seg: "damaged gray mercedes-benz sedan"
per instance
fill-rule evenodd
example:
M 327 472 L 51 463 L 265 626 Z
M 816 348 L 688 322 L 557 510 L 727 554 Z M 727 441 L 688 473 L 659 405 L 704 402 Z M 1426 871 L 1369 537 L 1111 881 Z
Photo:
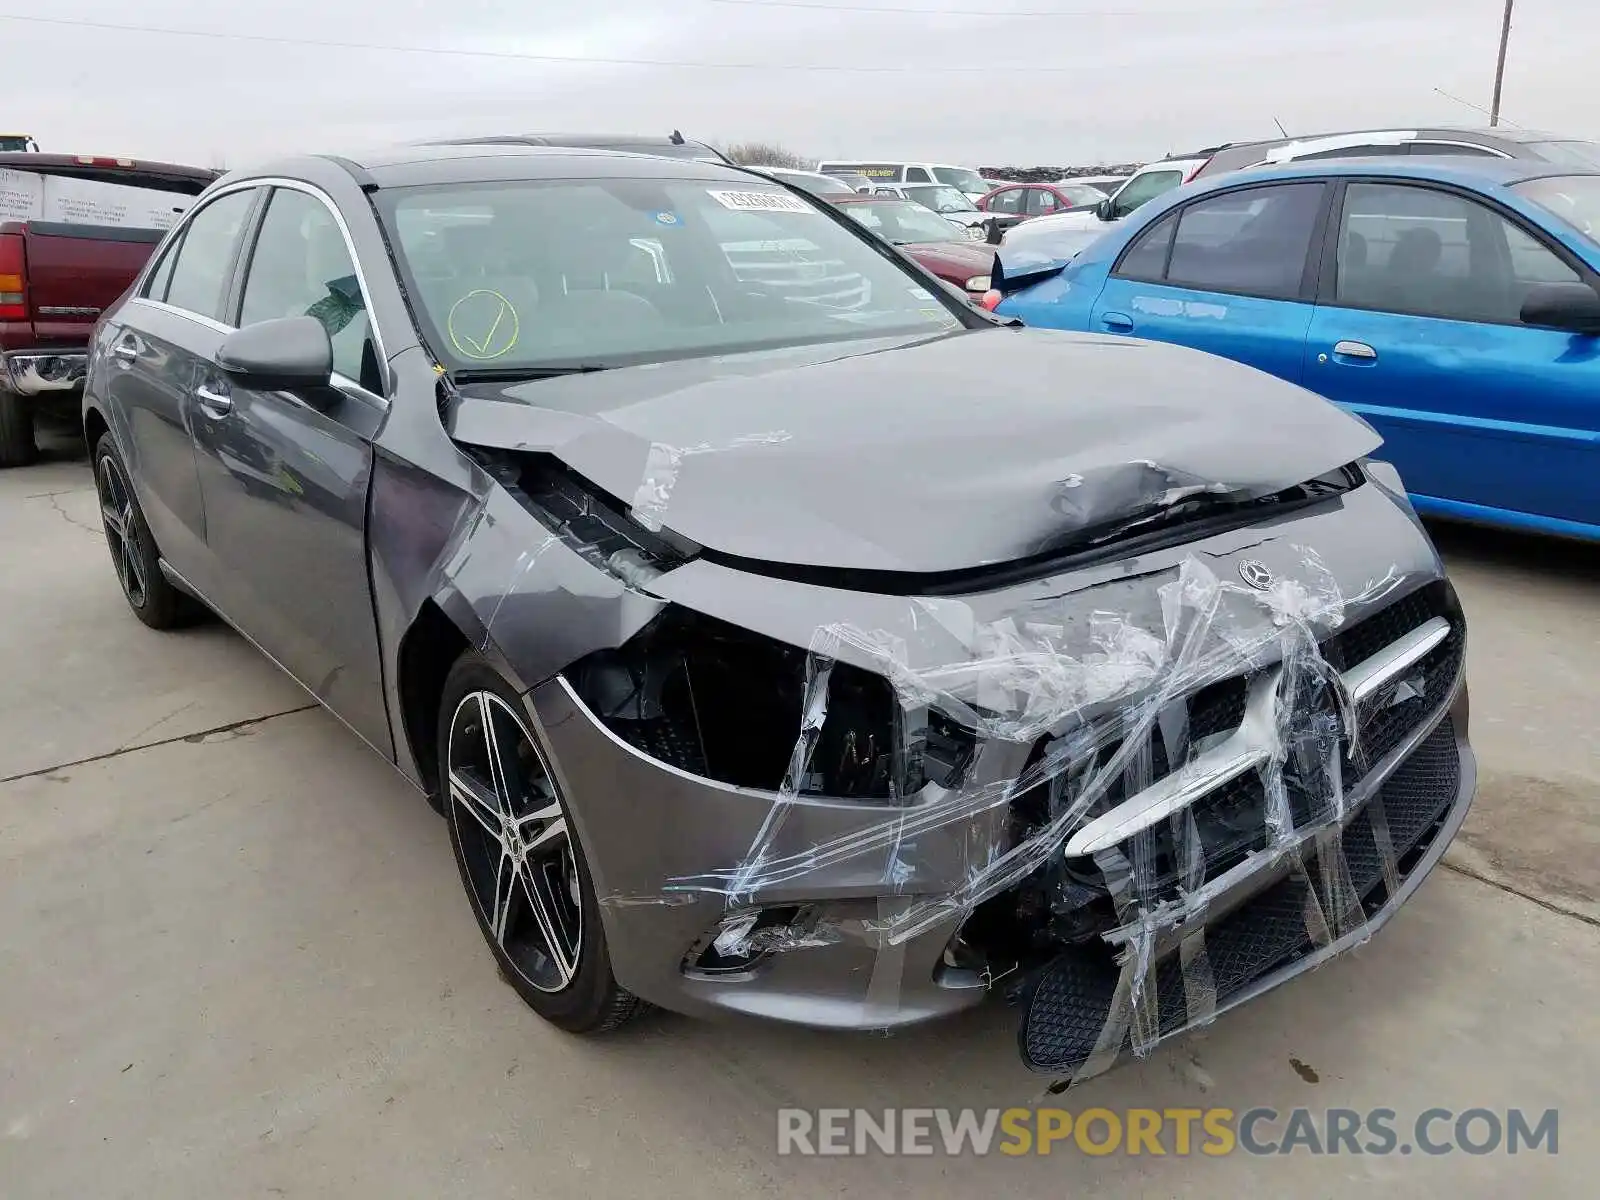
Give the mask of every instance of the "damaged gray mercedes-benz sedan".
M 954 1012 L 997 992 L 1021 1006 L 1020 1050 L 1033 1069 L 1081 1079 L 1271 988 L 1367 938 L 1415 891 L 1459 827 L 1472 796 L 1462 609 L 1371 428 L 1306 392 L 1243 366 L 1173 346 L 1017 329 L 978 310 L 828 206 L 736 168 L 616 153 L 474 148 L 296 160 L 219 180 L 174 230 L 95 335 L 84 412 L 111 555 L 130 607 L 149 625 L 168 628 L 207 608 L 222 614 L 445 812 L 468 899 L 502 971 L 537 1013 L 573 1032 L 611 1028 L 646 1002 L 697 1015 L 736 1012 L 835 1028 L 889 1028 Z

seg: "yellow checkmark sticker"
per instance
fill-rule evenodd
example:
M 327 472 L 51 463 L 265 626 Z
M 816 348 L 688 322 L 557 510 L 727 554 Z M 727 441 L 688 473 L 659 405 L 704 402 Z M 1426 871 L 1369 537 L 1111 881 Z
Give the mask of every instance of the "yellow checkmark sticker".
M 453 347 L 462 357 L 478 361 L 486 361 L 504 356 L 516 346 L 520 333 L 520 321 L 514 306 L 503 294 L 487 289 L 477 289 L 466 294 L 453 304 L 447 316 L 447 334 Z

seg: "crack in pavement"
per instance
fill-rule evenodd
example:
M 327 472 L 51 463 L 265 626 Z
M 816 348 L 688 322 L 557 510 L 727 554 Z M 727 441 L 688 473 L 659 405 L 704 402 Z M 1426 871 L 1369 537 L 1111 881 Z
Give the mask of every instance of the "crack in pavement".
M 214 735 L 239 731 L 266 723 L 275 719 L 321 708 L 320 704 L 312 703 L 282 711 L 243 719 L 202 730 L 142 744 L 123 747 L 71 761 L 27 771 L 0 778 L 0 785 L 47 775 L 80 766 L 104 761 L 132 753 L 182 742 L 200 743 Z
M 1563 907 L 1559 904 L 1532 894 L 1503 881 L 1494 879 L 1464 866 L 1441 860 L 1439 866 L 1452 871 L 1466 878 L 1474 880 L 1511 895 L 1524 899 L 1550 912 L 1577 920 L 1592 927 L 1600 928 L 1600 920 L 1588 914 Z
M 73 516 L 64 509 L 57 497 L 66 494 L 73 494 L 68 492 L 42 493 L 39 498 L 47 499 L 51 508 L 69 524 L 94 536 L 104 538 L 104 533 L 100 528 L 87 524 Z

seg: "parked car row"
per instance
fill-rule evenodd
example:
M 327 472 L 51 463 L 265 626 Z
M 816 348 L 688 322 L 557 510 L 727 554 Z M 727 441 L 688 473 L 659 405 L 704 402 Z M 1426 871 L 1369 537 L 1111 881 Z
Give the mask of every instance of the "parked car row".
M 1178 345 L 1108 353 L 1106 340 L 1031 329 L 968 302 L 889 243 L 942 247 L 940 217 L 898 197 L 828 198 L 722 163 L 543 145 L 442 146 L 275 161 L 228 174 L 201 194 L 94 328 L 82 411 L 110 559 L 130 610 L 154 629 L 218 612 L 325 705 L 444 813 L 466 900 L 504 977 L 533 1010 L 566 1031 L 598 1034 L 646 1005 L 844 1029 L 901 1028 L 1005 997 L 1019 1005 L 1018 1049 L 1030 1069 L 1080 1079 L 1210 1020 L 1364 942 L 1408 900 L 1460 828 L 1475 793 L 1461 607 L 1369 424 L 1270 374 Z M 1197 264 L 1260 214 L 1249 197 L 1202 221 Z M 1166 281 L 1188 212 L 1175 206 L 1165 242 L 1135 243 L 1146 276 Z M 1275 246 L 1304 229 L 1305 196 L 1291 196 L 1259 232 Z M 1333 200 L 1320 177 L 1312 233 Z M 1264 249 L 1240 271 L 1275 269 Z

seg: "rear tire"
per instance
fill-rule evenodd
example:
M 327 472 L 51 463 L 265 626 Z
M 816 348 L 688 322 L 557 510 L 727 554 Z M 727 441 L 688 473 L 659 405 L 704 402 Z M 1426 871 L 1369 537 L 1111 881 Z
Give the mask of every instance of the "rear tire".
M 0 386 L 0 469 L 5 469 L 26 466 L 36 461 L 38 454 L 35 434 L 34 411 L 28 399 Z
M 160 630 L 179 628 L 202 618 L 206 610 L 198 601 L 174 587 L 160 570 L 159 552 L 140 509 L 120 454 L 110 433 L 103 434 L 93 449 L 94 478 L 102 515 L 102 524 L 116 574 L 130 609 L 147 626 Z
M 469 650 L 456 661 L 444 684 L 438 724 L 439 793 L 445 804 L 452 846 L 469 903 L 503 977 L 536 1013 L 559 1028 L 575 1034 L 599 1034 L 619 1027 L 648 1007 L 616 982 L 609 957 L 595 887 L 566 804 L 547 765 L 546 754 L 524 716 L 520 696 L 481 655 Z

